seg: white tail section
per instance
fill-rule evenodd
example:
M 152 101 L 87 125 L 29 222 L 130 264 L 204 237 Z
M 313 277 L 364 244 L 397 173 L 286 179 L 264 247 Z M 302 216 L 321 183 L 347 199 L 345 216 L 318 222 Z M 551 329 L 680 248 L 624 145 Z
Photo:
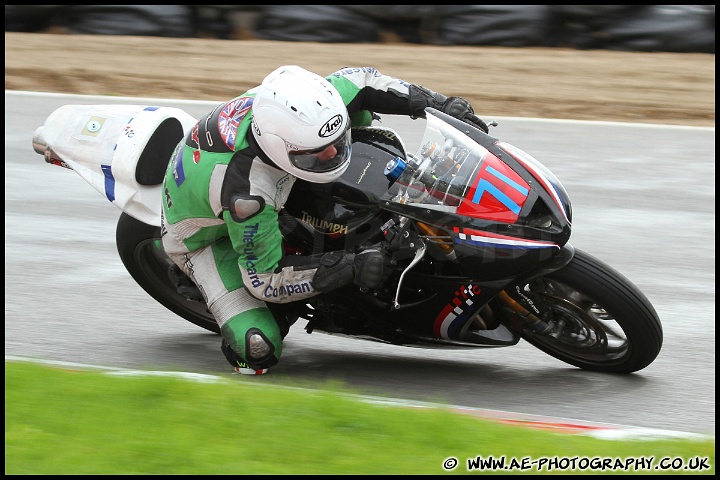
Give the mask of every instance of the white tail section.
M 162 176 L 175 146 L 195 124 L 197 120 L 182 110 L 176 108 L 133 105 L 66 105 L 55 110 L 47 119 L 44 126 L 38 128 L 33 139 L 33 146 L 36 152 L 45 155 L 46 161 L 71 168 L 105 197 L 122 210 L 140 221 L 156 226 L 160 226 Z

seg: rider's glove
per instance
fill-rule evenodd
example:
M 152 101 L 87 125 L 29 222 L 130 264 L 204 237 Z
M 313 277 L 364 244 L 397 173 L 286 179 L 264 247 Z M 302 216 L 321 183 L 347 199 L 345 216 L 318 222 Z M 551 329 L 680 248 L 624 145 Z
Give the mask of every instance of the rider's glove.
M 313 287 L 320 292 L 325 293 L 354 282 L 359 287 L 373 290 L 379 288 L 390 275 L 392 271 L 390 255 L 379 248 L 371 248 L 356 254 L 341 252 L 330 252 L 323 255 L 320 259 L 320 264 L 312 280 Z
M 356 255 L 353 263 L 354 269 L 354 283 L 362 288 L 366 288 L 374 290 L 380 287 L 389 277 L 392 270 L 391 263 L 391 256 L 381 249 L 374 248 L 363 251 Z
M 461 97 L 448 97 L 440 110 L 455 118 L 457 118 L 487 133 L 490 131 L 487 125 L 484 121 L 474 114 L 474 111 L 468 100 Z
M 414 118 L 420 117 L 424 119 L 425 115 L 424 109 L 427 107 L 432 107 L 455 118 L 459 119 L 487 133 L 489 130 L 487 124 L 473 113 L 474 111 L 468 100 L 461 97 L 448 97 L 418 85 L 409 85 L 410 114 Z

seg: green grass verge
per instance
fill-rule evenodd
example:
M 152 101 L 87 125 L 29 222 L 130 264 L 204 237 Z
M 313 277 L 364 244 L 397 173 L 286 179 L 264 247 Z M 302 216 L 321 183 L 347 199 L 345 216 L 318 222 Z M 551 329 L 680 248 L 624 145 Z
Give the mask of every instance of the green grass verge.
M 205 383 L 172 377 L 148 376 L 114 376 L 95 371 L 73 371 L 30 363 L 5 361 L 5 474 L 443 474 L 443 464 L 450 456 L 459 460 L 452 473 L 490 473 L 468 468 L 468 461 L 478 457 L 532 462 L 536 463 L 495 473 L 536 473 L 714 474 L 715 440 L 610 441 L 505 425 L 439 409 L 415 409 L 378 405 L 361 401 L 335 387 L 318 391 L 258 387 L 262 379 Z M 605 460 L 607 465 L 634 458 L 653 459 L 652 470 L 622 469 L 562 469 L 564 464 Z M 674 459 L 677 466 L 699 460 L 711 468 L 702 470 L 656 470 L 663 458 Z

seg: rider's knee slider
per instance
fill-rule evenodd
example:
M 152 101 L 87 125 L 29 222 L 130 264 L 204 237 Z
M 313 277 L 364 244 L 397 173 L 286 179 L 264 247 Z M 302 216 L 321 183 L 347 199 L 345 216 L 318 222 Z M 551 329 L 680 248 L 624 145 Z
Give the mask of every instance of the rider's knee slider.
M 247 359 L 247 363 L 253 367 L 262 368 L 268 368 L 278 363 L 278 361 L 274 354 L 275 347 L 262 331 L 256 328 L 250 328 L 245 335 L 245 348 Z

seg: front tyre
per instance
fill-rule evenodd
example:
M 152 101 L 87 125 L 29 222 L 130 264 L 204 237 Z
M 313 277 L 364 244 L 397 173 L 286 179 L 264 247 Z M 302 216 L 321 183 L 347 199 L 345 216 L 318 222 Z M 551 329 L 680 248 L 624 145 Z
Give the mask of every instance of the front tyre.
M 631 373 L 642 369 L 652 363 L 660 352 L 663 341 L 662 325 L 654 308 L 644 294 L 631 282 L 621 274 L 595 257 L 576 249 L 574 258 L 563 268 L 545 276 L 532 280 L 529 284 L 506 289 L 507 293 L 536 317 L 543 321 L 548 331 L 541 332 L 536 324 L 534 329 L 519 315 L 511 314 L 513 326 L 525 340 L 546 353 L 569 364 L 588 370 L 611 373 Z
M 123 212 L 118 221 L 116 232 L 116 243 L 119 255 L 128 272 L 140 287 L 157 301 L 171 311 L 188 321 L 198 326 L 215 333 L 220 333 L 219 327 L 203 301 L 197 301 L 189 300 L 187 296 L 179 293 L 169 274 L 169 270 L 174 264 L 163 250 L 160 234 L 160 228 L 146 224 Z

